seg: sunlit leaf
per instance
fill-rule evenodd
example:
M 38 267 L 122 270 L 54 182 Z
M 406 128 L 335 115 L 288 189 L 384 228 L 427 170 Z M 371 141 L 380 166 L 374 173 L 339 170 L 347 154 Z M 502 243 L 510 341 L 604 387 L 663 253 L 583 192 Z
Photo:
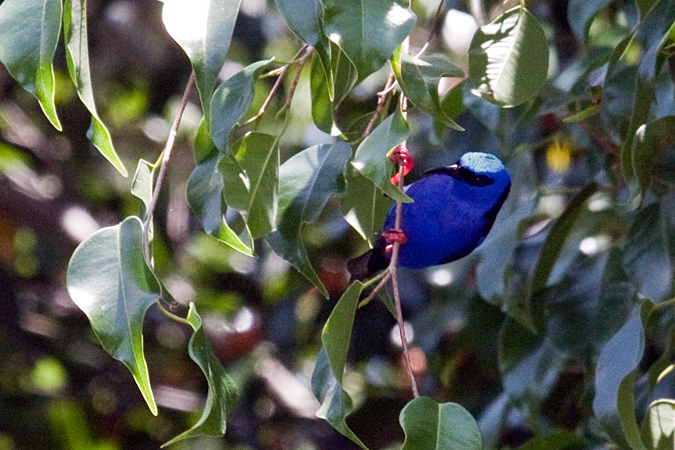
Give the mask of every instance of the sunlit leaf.
M 45 115 L 56 129 L 62 130 L 55 106 L 55 86 L 53 60 L 61 28 L 62 6 L 61 0 L 5 0 L 0 6 L 0 60 L 10 74 L 25 89 L 36 97 Z
M 323 26 L 324 32 L 329 39 L 341 48 L 356 68 L 359 80 L 363 80 L 369 75 L 382 67 L 387 61 L 395 50 L 411 32 L 417 17 L 407 5 L 403 6 L 394 0 L 384 0 L 369 2 L 363 2 L 356 0 L 324 0 Z
M 90 112 L 92 117 L 90 128 L 87 133 L 87 137 L 100 152 L 123 176 L 127 177 L 127 171 L 113 146 L 111 135 L 107 128 L 101 120 L 96 109 L 90 70 L 87 31 L 87 17 L 85 0 L 66 0 L 64 7 L 64 40 L 66 44 L 66 53 L 69 72 L 81 100 Z
M 352 401 L 350 397 L 343 389 L 340 382 L 336 377 L 329 363 L 325 348 L 322 347 L 319 352 L 311 380 L 312 391 L 317 399 L 321 404 L 320 410 L 316 413 L 317 417 L 324 419 L 334 427 L 339 432 L 351 440 L 364 450 L 369 450 L 347 425 L 346 418 L 352 409 Z
M 142 245 L 143 228 L 139 218 L 132 216 L 115 226 L 100 229 L 80 244 L 73 254 L 68 267 L 66 284 L 68 292 L 75 303 L 87 316 L 95 333 L 105 350 L 114 358 L 122 362 L 131 372 L 152 413 L 157 415 L 157 407 L 153 396 L 143 349 L 143 319 L 148 308 L 160 298 L 161 288 L 155 276 L 145 262 Z
M 476 87 L 476 92 L 484 98 L 504 107 L 516 106 L 537 95 L 547 79 L 549 58 L 548 44 L 542 28 L 536 18 L 524 8 L 517 7 L 504 13 L 493 22 L 477 30 L 471 43 L 469 54 L 469 70 L 471 79 Z
M 334 144 L 328 144 L 310 147 L 295 155 L 285 162 L 280 169 L 279 209 L 277 217 L 277 231 L 269 235 L 267 239 L 274 251 L 290 263 L 314 284 L 328 298 L 327 292 L 311 265 L 301 237 L 303 223 L 316 221 L 328 200 L 332 195 L 342 195 L 345 188 L 344 172 L 346 163 L 351 156 L 351 148 L 344 142 L 340 141 Z
M 211 125 L 211 99 L 218 75 L 225 61 L 230 44 L 241 0 L 164 0 L 162 19 L 169 34 L 183 49 L 189 58 L 196 76 L 196 82 L 207 126 Z
M 151 203 L 153 192 L 153 178 L 154 166 L 150 163 L 142 159 L 140 159 L 137 166 L 132 183 L 131 192 L 133 195 L 142 201 L 147 211 Z
M 394 56 L 392 66 L 403 91 L 411 102 L 420 109 L 446 125 L 456 130 L 463 131 L 462 127 L 455 123 L 451 116 L 447 116 L 438 93 L 439 83 L 442 77 L 464 77 L 463 71 L 455 66 L 446 59 L 440 56 L 430 56 L 423 59 L 398 51 Z
M 659 399 L 651 404 L 649 408 L 648 413 L 642 424 L 642 434 L 645 445 L 648 450 L 670 450 L 675 448 L 675 401 L 666 399 Z
M 437 403 L 429 397 L 419 397 L 409 402 L 401 412 L 399 420 L 405 432 L 406 438 L 401 450 L 415 450 L 419 449 L 438 450 L 482 450 L 483 446 L 481 434 L 476 421 L 466 409 L 455 403 Z
M 644 449 L 635 415 L 633 391 L 637 369 L 644 353 L 645 341 L 643 322 L 647 319 L 652 309 L 652 302 L 644 301 L 642 305 L 636 306 L 627 322 L 606 344 L 598 358 L 595 376 L 595 396 L 593 402 L 593 412 L 613 440 L 622 445 L 629 445 L 633 450 Z
M 216 437 L 224 435 L 226 430 L 226 421 L 228 413 L 232 410 L 239 395 L 237 387 L 227 373 L 213 351 L 204 332 L 201 319 L 197 312 L 194 304 L 190 303 L 187 320 L 194 331 L 189 343 L 188 350 L 191 359 L 196 362 L 204 374 L 208 382 L 208 391 L 204 409 L 198 422 L 189 429 L 162 445 L 164 447 L 185 439 L 201 436 L 212 436 Z
M 347 179 L 347 187 L 345 195 L 341 199 L 340 203 L 343 215 L 347 221 L 368 243 L 372 249 L 376 233 L 382 229 L 386 216 L 392 205 L 392 201 L 382 193 L 382 191 L 369 180 L 352 168 L 349 172 Z
M 405 202 L 411 202 L 410 198 L 393 185 L 390 180 L 395 167 L 388 157 L 389 152 L 407 139 L 410 133 L 409 126 L 398 108 L 395 113 L 391 115 L 375 128 L 371 134 L 363 140 L 357 149 L 352 165 L 365 177 L 374 183 L 377 187 L 394 200 L 399 200 Z
M 219 86 L 213 95 L 211 103 L 212 112 L 211 123 L 211 130 L 213 141 L 221 152 L 227 151 L 228 136 L 233 127 L 248 110 L 254 98 L 255 92 L 255 83 L 263 70 L 269 64 L 270 60 L 262 60 L 248 66 L 230 78 Z

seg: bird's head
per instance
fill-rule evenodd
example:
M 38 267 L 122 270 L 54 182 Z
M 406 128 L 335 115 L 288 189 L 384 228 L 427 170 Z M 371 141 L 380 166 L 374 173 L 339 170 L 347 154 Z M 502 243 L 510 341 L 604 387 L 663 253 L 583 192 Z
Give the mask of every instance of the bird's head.
M 457 163 L 450 166 L 431 170 L 426 174 L 440 173 L 448 175 L 459 181 L 471 186 L 481 188 L 487 191 L 501 193 L 510 188 L 511 180 L 510 176 L 500 159 L 491 154 L 479 152 L 470 152 L 464 154 Z

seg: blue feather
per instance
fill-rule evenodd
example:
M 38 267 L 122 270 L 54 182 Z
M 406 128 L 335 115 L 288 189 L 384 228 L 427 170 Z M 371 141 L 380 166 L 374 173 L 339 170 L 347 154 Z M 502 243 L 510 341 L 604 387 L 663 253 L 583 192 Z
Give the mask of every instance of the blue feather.
M 415 202 L 403 205 L 401 228 L 408 240 L 399 246 L 399 266 L 417 269 L 450 262 L 466 256 L 482 243 L 490 230 L 499 211 L 510 191 L 511 179 L 502 162 L 493 155 L 477 152 L 464 154 L 457 163 L 451 166 L 431 170 L 422 178 L 403 189 Z M 364 279 L 388 266 L 390 257 L 390 248 L 381 233 L 373 250 L 349 262 L 348 267 L 353 279 Z M 394 228 L 396 209 L 394 205 L 388 215 L 382 231 L 389 231 Z

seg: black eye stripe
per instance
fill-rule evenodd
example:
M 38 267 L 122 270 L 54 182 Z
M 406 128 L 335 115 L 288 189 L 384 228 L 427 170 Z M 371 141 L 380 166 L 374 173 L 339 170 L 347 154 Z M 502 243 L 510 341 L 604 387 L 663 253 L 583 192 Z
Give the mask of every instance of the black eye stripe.
M 481 187 L 487 186 L 494 183 L 494 179 L 489 176 L 482 174 L 477 174 L 466 168 L 457 164 L 447 167 L 443 167 L 427 171 L 424 175 L 439 174 L 449 175 L 457 180 L 464 182 L 472 186 Z

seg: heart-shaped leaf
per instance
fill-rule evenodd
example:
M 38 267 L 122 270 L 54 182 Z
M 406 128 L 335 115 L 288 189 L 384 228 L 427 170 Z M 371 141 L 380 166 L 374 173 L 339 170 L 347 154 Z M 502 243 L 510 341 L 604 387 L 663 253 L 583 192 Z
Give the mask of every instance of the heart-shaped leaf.
M 145 314 L 149 307 L 158 300 L 161 294 L 161 288 L 157 279 L 145 262 L 142 245 L 143 228 L 139 218 L 132 216 L 115 226 L 100 229 L 80 244 L 73 254 L 68 267 L 66 284 L 69 294 L 74 302 L 87 316 L 95 333 L 105 350 L 114 358 L 122 362 L 131 372 L 152 413 L 157 415 L 157 408 L 150 384 L 147 366 L 144 355 L 142 327 Z
M 405 432 L 406 437 L 401 450 L 415 450 L 419 449 L 432 450 L 483 450 L 481 433 L 475 420 L 467 410 L 455 403 L 445 403 L 439 404 L 430 398 L 426 397 L 419 397 L 409 402 L 401 412 L 399 420 Z

